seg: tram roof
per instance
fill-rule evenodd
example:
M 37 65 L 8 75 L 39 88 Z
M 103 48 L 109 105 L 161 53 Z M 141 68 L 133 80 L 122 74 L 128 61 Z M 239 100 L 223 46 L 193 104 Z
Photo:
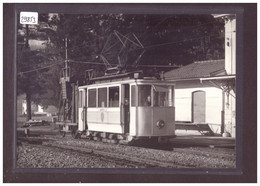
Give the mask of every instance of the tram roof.
M 138 79 L 143 77 L 143 72 L 141 71 L 133 71 L 131 72 L 124 73 L 109 75 L 103 76 L 90 79 L 91 84 L 95 84 L 111 82 L 118 81 L 133 79 L 135 78 Z
M 173 85 L 174 83 L 170 81 L 165 80 L 161 80 L 151 77 L 139 77 L 131 76 L 120 75 L 122 74 L 114 76 L 108 77 L 104 77 L 92 79 L 92 84 L 84 85 L 80 86 L 81 88 L 88 87 L 95 87 L 107 85 L 119 84 L 134 83 L 134 82 L 139 83 L 156 84 L 169 84 Z

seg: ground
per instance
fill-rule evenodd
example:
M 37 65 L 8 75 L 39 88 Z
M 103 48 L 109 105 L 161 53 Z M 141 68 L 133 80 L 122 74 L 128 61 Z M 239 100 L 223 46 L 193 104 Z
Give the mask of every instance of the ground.
M 148 144 L 144 144 L 135 146 L 129 146 L 92 141 L 83 136 L 81 139 L 73 139 L 70 134 L 63 138 L 58 134 L 58 127 L 51 123 L 50 125 L 29 127 L 32 137 L 24 137 L 24 128 L 18 128 L 17 163 L 17 168 L 217 168 L 232 169 L 236 168 L 236 160 L 235 139 L 210 136 L 203 136 L 195 131 L 188 134 L 188 131 L 176 131 L 177 138 L 173 138 L 167 146 L 168 147 Z

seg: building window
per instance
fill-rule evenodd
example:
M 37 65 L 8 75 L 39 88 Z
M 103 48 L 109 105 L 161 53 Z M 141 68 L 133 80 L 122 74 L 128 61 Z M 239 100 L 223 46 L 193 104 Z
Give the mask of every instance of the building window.
M 107 88 L 99 88 L 98 91 L 98 107 L 107 107 Z
M 116 87 L 109 87 L 109 107 L 119 107 L 119 88 L 118 86 Z
M 96 107 L 96 89 L 89 89 L 88 92 L 88 107 Z

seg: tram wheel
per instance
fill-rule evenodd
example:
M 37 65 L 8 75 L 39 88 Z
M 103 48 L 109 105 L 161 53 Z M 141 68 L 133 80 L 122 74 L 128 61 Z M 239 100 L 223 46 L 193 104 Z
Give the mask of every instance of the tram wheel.
M 71 132 L 73 138 L 76 139 L 82 138 L 81 137 L 81 133 L 80 133 L 76 130 L 72 130 L 72 134 Z
M 67 132 L 61 131 L 59 132 L 61 137 L 65 137 L 66 133 Z
M 76 139 L 76 131 L 74 130 L 72 130 L 71 134 L 74 139 Z
M 71 134 L 73 135 L 71 136 L 75 139 L 78 139 L 80 135 L 79 134 L 76 130 L 73 130 Z

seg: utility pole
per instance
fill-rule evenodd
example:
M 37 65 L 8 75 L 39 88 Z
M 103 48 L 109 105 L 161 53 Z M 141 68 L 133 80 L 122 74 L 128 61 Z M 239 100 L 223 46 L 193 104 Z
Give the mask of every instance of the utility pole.
M 70 100 L 70 83 L 70 70 L 68 66 L 68 49 L 67 51 L 68 45 L 68 41 L 67 37 L 64 39 L 65 43 L 65 56 L 64 67 L 62 70 L 62 76 L 60 77 L 61 91 L 62 89 L 61 94 L 59 110 L 59 115 L 58 120 L 63 119 L 61 120 L 65 121 L 70 118 L 68 112 L 69 114 Z
M 65 68 L 67 71 L 68 65 L 67 62 L 68 64 L 68 59 L 67 46 L 67 36 L 65 39 Z M 67 74 L 66 73 L 66 75 L 67 75 Z
M 62 71 L 60 79 L 61 89 L 60 100 L 58 118 L 58 123 L 61 135 L 64 136 L 66 132 L 70 131 L 74 134 L 76 134 L 77 126 L 77 86 L 76 84 L 71 82 L 70 79 L 70 68 L 68 62 L 69 62 L 68 57 L 68 39 L 66 36 L 64 40 L 65 48 L 65 56 L 64 67 Z
M 27 118 L 26 118 L 28 122 L 31 118 L 31 91 L 29 87 L 28 87 L 26 91 L 26 106 L 27 114 Z M 26 32 L 25 47 L 27 51 L 29 48 L 29 27 L 27 23 L 26 25 Z
M 68 64 L 69 60 L 68 59 L 68 39 L 67 37 L 64 39 L 65 43 L 65 62 L 64 60 L 65 65 L 64 65 L 65 67 L 63 69 L 63 77 L 65 81 L 65 82 L 69 82 L 70 80 L 70 70 Z
M 26 34 L 25 47 L 27 50 L 29 47 L 29 28 L 27 23 L 26 26 Z

